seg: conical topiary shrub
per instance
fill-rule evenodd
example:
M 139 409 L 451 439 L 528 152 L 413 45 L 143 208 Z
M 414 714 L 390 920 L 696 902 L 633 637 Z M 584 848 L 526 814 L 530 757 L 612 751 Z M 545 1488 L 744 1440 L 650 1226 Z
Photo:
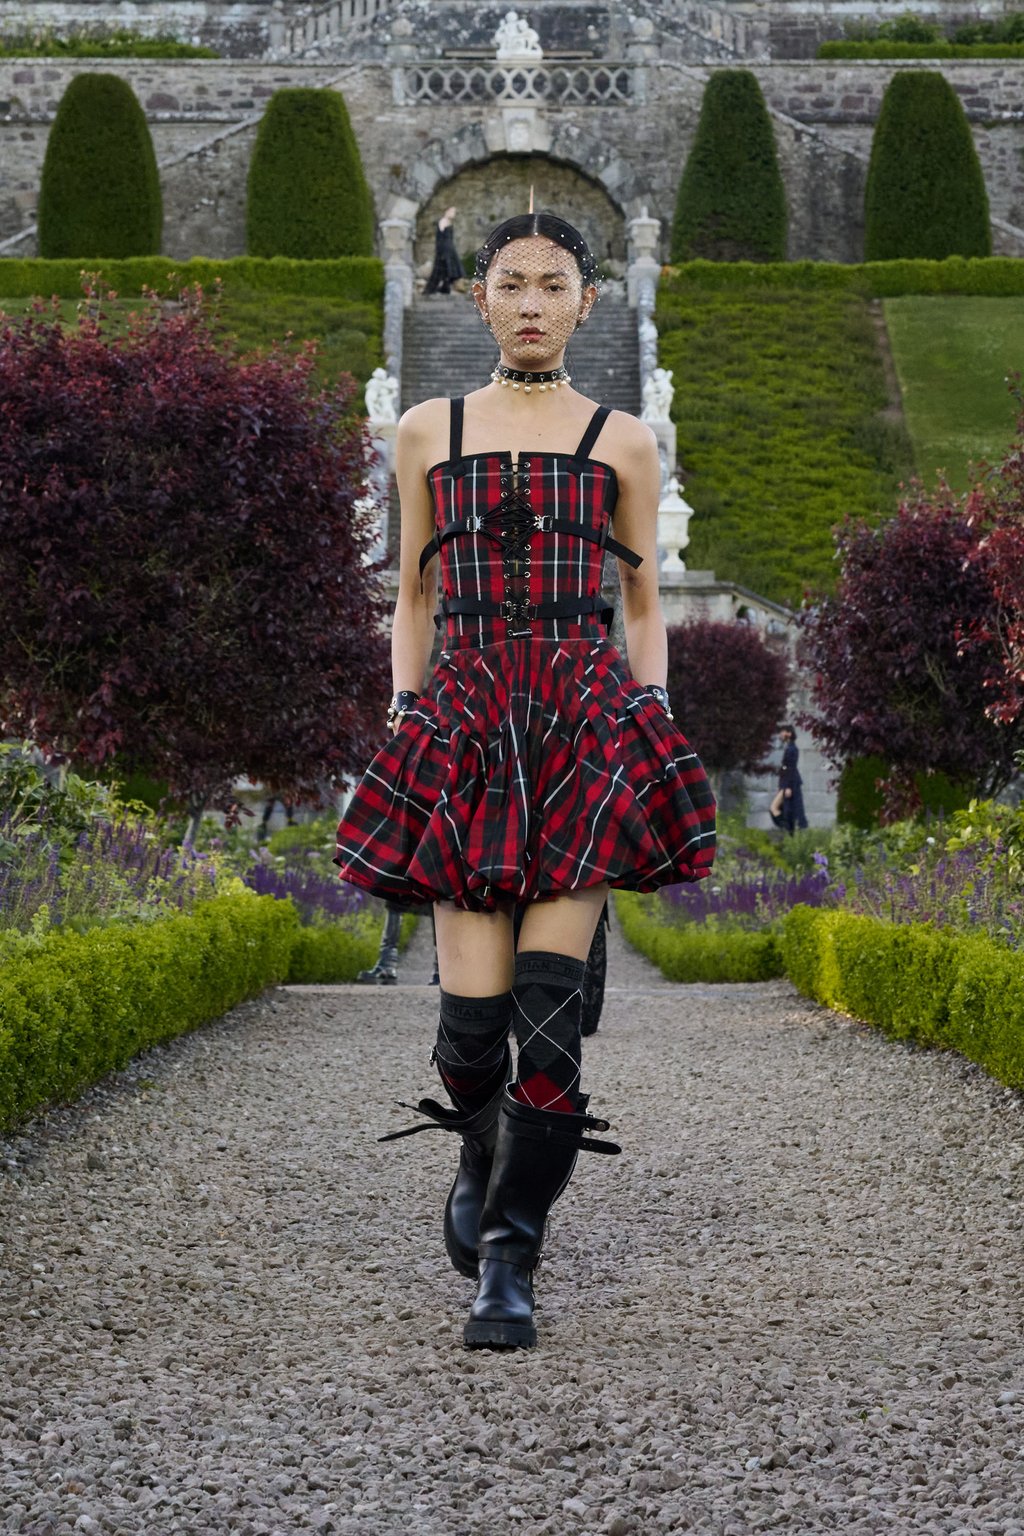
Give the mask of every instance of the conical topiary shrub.
M 887 87 L 874 133 L 865 197 L 865 260 L 874 261 L 910 258 L 944 259 L 950 256 L 990 256 L 991 232 L 988 201 L 982 171 L 969 126 L 958 97 L 947 79 L 938 71 L 897 71 Z
M 374 225 L 373 203 L 343 98 L 335 90 L 283 89 L 273 95 L 258 130 L 249 171 L 247 217 L 247 247 L 250 254 L 263 257 L 284 256 L 303 260 L 373 255 Z
M 759 85 L 750 70 L 728 70 L 713 74 L 706 88 L 696 135 L 681 178 L 672 233 L 672 261 L 692 259 L 774 261 L 786 259 L 787 208 L 770 117 Z
M 39 251 L 43 258 L 110 259 L 159 254 L 162 228 L 162 210 L 159 177 L 151 136 L 142 107 L 127 82 L 112 74 L 88 72 L 75 76 L 63 95 L 49 135 L 42 172 L 38 213 Z

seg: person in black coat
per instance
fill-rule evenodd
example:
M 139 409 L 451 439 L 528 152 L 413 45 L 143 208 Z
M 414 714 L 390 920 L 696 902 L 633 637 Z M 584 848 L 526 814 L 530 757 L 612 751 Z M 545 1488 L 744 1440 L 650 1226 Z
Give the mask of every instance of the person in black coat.
M 434 264 L 424 291 L 428 295 L 438 292 L 445 294 L 450 292 L 451 283 L 463 278 L 465 274 L 460 258 L 455 247 L 453 223 L 456 215 L 456 207 L 448 207 L 436 225 Z
M 807 828 L 807 823 L 802 794 L 802 779 L 798 768 L 799 750 L 796 744 L 795 731 L 791 725 L 785 725 L 780 729 L 783 751 L 778 780 L 778 789 L 769 813 L 774 824 L 791 834 L 798 828 Z

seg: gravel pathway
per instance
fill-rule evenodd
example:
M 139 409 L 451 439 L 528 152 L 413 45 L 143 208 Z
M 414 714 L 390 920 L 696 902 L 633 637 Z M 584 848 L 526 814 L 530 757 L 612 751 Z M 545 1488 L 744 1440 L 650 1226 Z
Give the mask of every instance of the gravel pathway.
M 0 1147 L 0 1306 L 5 1359 L 0 1397 L 0 1530 L 42 1536 L 84 1533 L 400 1536 L 647 1536 L 665 1532 L 1024 1533 L 1024 1357 L 1020 1242 L 1024 1125 L 1021 1100 L 954 1059 L 904 1049 L 801 1000 L 787 984 L 673 987 L 614 939 L 602 1031 L 586 1044 L 586 1082 L 626 1150 L 620 1159 L 585 1158 L 555 1215 L 541 1279 L 540 1348 L 513 1356 L 462 1350 L 459 1331 L 473 1288 L 446 1265 L 438 1224 L 455 1150 L 441 1135 L 380 1147 L 374 1136 L 405 1121 L 382 1082 L 386 1064 L 406 1099 L 434 1089 L 427 1057 L 435 995 L 426 986 L 426 924 L 398 989 L 283 989 L 162 1050 Z

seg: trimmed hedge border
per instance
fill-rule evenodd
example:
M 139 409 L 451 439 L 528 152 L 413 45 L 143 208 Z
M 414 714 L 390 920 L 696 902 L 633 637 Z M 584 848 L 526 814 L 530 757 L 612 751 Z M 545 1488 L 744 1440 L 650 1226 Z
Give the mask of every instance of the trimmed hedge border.
M 38 948 L 9 959 L 0 971 L 0 1129 L 8 1128 L 50 1100 L 67 1100 L 148 1047 L 204 1024 L 288 976 L 299 921 L 292 903 L 253 895 L 224 895 L 199 904 L 192 914 L 172 916 L 149 924 L 114 924 L 82 933 L 55 931 Z
M 900 59 L 1011 59 L 1024 57 L 1024 44 L 1000 43 L 959 44 L 940 41 L 925 43 L 898 42 L 881 39 L 864 41 L 827 41 L 819 45 L 817 57 L 823 59 L 895 60 Z
M 796 906 L 784 919 L 781 947 L 787 974 L 800 991 L 817 1001 L 881 1028 L 888 1036 L 960 1052 L 999 1081 L 1014 1088 L 1024 1088 L 1024 956 L 982 935 L 958 935 L 917 925 L 889 924 L 861 914 Z
M 959 935 L 919 925 L 892 924 L 854 912 L 796 906 L 784 917 L 781 935 L 743 931 L 687 929 L 657 921 L 646 904 L 652 899 L 618 891 L 614 901 L 625 939 L 655 962 L 668 979 L 687 982 L 740 982 L 786 975 L 801 993 L 822 1004 L 879 1028 L 890 1037 L 963 1054 L 999 1082 L 1016 1089 L 1024 1088 L 1024 955 L 981 935 Z M 748 941 L 762 939 L 760 950 Z
M 233 277 L 258 290 L 365 301 L 379 305 L 383 302 L 384 282 L 383 262 L 373 257 L 350 257 L 331 260 L 303 261 L 280 257 L 269 258 L 243 257 L 221 260 L 195 258 L 183 261 L 161 256 L 110 260 L 14 258 L 0 260 L 0 297 L 12 298 L 56 295 L 62 298 L 80 298 L 82 271 L 99 271 L 105 284 L 122 295 L 139 295 L 145 285 L 163 291 L 172 273 L 179 287 L 199 283 L 207 289 L 219 278 L 229 286 Z
M 301 926 L 295 936 L 287 978 L 288 984 L 340 984 L 353 982 L 360 970 L 373 968 L 378 956 L 382 924 L 380 919 L 367 914 L 358 931 L 354 933 L 336 924 Z M 417 921 L 416 914 L 406 914 L 402 919 L 399 942 L 400 952 L 406 948 Z
M 870 298 L 880 298 L 935 294 L 950 294 L 1005 297 L 1024 295 L 1024 259 L 1007 257 L 952 257 L 940 261 L 917 258 L 856 264 L 803 261 L 772 263 L 694 261 L 664 268 L 659 297 L 687 287 L 708 290 L 775 288 L 852 290 Z
M 682 927 L 661 922 L 652 912 L 652 902 L 659 898 L 618 890 L 614 895 L 615 910 L 627 941 L 656 964 L 665 976 L 672 981 L 715 983 L 769 980 L 785 974 L 776 936 L 768 930 L 757 932 L 723 928 Z

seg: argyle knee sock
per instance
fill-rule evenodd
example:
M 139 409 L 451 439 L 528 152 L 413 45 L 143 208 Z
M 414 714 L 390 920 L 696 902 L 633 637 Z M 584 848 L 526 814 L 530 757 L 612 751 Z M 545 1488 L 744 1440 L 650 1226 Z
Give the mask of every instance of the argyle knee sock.
M 585 962 L 568 956 L 540 951 L 526 951 L 516 955 L 513 993 L 515 1030 L 518 1046 L 518 1079 L 512 1094 L 518 1101 L 544 1110 L 575 1113 L 579 1097 L 581 1050 L 582 985 L 586 968 Z
M 461 997 L 442 990 L 440 994 L 440 1015 L 435 1058 L 442 1081 L 457 1107 L 469 1111 L 484 1104 L 493 1096 L 507 1067 L 508 1047 L 507 1041 L 512 1017 L 512 993 L 508 992 L 490 997 Z

